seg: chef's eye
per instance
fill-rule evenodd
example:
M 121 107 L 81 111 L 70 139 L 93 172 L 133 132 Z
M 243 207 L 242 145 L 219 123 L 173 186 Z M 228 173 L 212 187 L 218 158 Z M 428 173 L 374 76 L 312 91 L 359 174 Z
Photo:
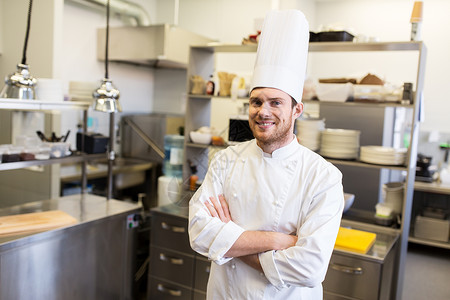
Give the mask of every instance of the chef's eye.
M 251 99 L 250 101 L 250 105 L 254 106 L 256 107 L 261 106 L 262 102 L 258 99 Z
M 279 106 L 283 103 L 282 102 L 278 100 L 274 100 L 271 102 L 272 106 Z

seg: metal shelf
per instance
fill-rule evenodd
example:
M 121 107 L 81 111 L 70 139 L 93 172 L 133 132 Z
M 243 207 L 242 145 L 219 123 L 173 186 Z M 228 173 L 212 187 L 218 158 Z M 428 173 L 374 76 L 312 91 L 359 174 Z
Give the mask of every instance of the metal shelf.
M 377 42 L 367 43 L 345 42 L 315 42 L 309 43 L 309 52 L 324 52 L 331 51 L 336 52 L 359 51 L 416 51 L 420 50 L 424 46 L 423 42 L 417 42 L 402 41 L 398 42 Z
M 221 146 L 209 144 L 205 144 L 191 143 L 189 142 L 185 144 L 187 147 L 198 148 L 207 148 L 211 147 L 220 148 L 225 148 L 229 146 L 230 145 L 226 145 L 228 144 Z
M 402 41 L 398 42 L 379 42 L 367 43 L 345 42 L 313 42 L 309 43 L 309 52 L 342 52 L 365 51 L 416 51 L 421 50 L 424 46 L 423 42 L 417 42 Z M 214 43 L 210 43 L 206 46 L 202 45 L 192 46 L 192 48 L 213 52 L 237 53 L 241 52 L 256 52 L 257 45 L 224 44 Z
M 396 170 L 401 171 L 406 171 L 408 170 L 406 166 L 402 166 L 384 165 L 372 164 L 354 160 L 355 161 L 345 160 L 333 159 L 329 159 L 325 157 L 326 160 L 334 164 L 351 166 L 367 168 L 384 169 Z
M 418 182 L 417 180 L 414 184 L 414 190 L 418 191 L 441 194 L 450 195 L 450 184 L 444 184 L 436 182 L 427 183 L 423 182 Z
M 205 51 L 214 52 L 234 53 L 251 52 L 256 52 L 257 48 L 257 45 L 251 45 L 231 44 L 210 43 L 206 46 L 203 45 L 193 46 L 190 48 L 205 50 Z
M 12 99 L 0 98 L 0 109 L 13 110 L 36 110 L 34 111 L 45 110 L 88 110 L 92 103 L 87 102 L 71 101 L 64 101 L 58 102 L 52 101 L 32 100 Z
M 102 153 L 100 154 L 87 154 L 73 155 L 65 157 L 59 158 L 54 158 L 46 160 L 36 160 L 2 163 L 0 165 L 0 171 L 11 170 L 19 169 L 33 166 L 37 166 L 54 164 L 73 163 L 77 163 L 90 160 L 107 159 L 107 153 Z
M 345 227 L 345 226 L 350 227 L 358 227 L 362 230 L 375 231 L 382 232 L 388 234 L 400 234 L 402 230 L 399 228 L 389 226 L 385 226 L 377 224 L 375 220 L 375 211 L 371 211 L 356 209 L 351 208 L 350 210 L 344 213 L 341 221 L 341 225 Z
M 302 100 L 303 103 L 307 104 L 309 103 L 323 105 L 352 106 L 365 107 L 369 108 L 370 107 L 395 107 L 410 108 L 410 109 L 414 108 L 414 104 L 407 104 L 407 105 L 395 102 L 372 102 L 374 103 L 366 102 L 352 102 L 354 101 L 346 102 L 325 101 L 311 100 Z M 188 97 L 194 99 L 202 99 L 209 100 L 213 98 L 226 99 L 234 100 L 234 98 L 222 96 L 206 95 L 201 95 L 189 94 Z M 238 97 L 237 96 L 236 100 L 248 100 L 248 98 Z
M 321 105 L 327 105 L 332 106 L 330 105 L 343 106 L 350 106 L 365 107 L 369 108 L 378 107 L 398 107 L 414 109 L 414 105 L 412 104 L 403 104 L 395 102 L 376 102 L 374 101 L 373 103 L 367 102 L 350 101 L 346 102 L 324 101 L 314 100 L 302 100 L 303 103 L 307 104 L 309 103 Z
M 422 239 L 409 236 L 408 241 L 413 243 L 420 244 L 424 245 L 437 247 L 441 248 L 450 249 L 450 243 L 441 242 L 429 240 Z

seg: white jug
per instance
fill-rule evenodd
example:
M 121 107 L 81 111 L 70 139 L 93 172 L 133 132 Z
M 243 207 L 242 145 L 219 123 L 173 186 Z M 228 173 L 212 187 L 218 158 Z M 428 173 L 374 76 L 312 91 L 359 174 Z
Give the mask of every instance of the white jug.
M 397 214 L 401 214 L 402 212 L 403 201 L 404 193 L 404 189 L 405 185 L 404 182 L 389 182 L 385 184 L 384 184 L 382 189 L 383 193 L 383 201 L 386 205 L 392 209 L 393 213 Z

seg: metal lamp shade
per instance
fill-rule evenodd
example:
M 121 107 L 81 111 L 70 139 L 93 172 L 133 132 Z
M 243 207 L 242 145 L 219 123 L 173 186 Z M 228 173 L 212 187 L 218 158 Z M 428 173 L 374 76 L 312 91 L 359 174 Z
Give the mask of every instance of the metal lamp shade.
M 16 72 L 12 74 L 5 78 L 5 85 L 0 94 L 0 98 L 5 98 L 28 99 L 35 99 L 35 93 L 36 79 L 31 76 L 29 72 L 28 65 L 24 64 L 18 64 Z
M 120 92 L 113 86 L 112 82 L 108 79 L 103 79 L 101 86 L 96 90 L 93 94 L 95 100 L 94 105 L 94 110 L 98 111 L 111 113 L 112 112 L 121 112 L 122 110 L 120 103 L 118 100 L 120 96 Z

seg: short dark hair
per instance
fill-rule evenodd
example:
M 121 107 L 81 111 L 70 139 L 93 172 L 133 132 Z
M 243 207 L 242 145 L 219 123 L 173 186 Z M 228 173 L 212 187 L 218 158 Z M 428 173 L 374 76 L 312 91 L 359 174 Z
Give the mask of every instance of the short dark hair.
M 291 95 L 291 107 L 292 109 L 296 106 L 297 102 Z

